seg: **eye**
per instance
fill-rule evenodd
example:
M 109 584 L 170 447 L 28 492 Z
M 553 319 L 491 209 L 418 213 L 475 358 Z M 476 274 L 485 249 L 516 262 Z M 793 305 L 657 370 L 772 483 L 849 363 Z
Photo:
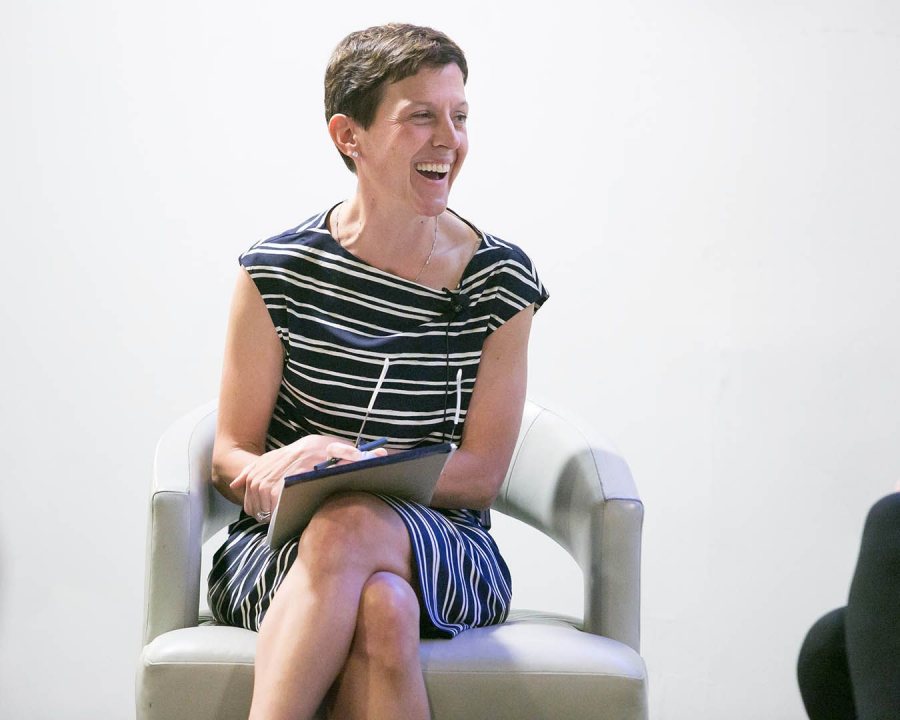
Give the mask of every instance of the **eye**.
M 459 112 L 454 117 L 454 122 L 458 125 L 465 125 L 467 118 L 467 114 Z
M 415 121 L 421 122 L 428 121 L 432 118 L 432 113 L 428 111 L 418 111 L 413 113 L 411 117 Z

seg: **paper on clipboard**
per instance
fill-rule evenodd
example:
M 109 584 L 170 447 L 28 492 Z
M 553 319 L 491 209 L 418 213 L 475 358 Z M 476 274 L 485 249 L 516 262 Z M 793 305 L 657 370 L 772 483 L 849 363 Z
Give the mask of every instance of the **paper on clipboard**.
M 271 518 L 267 535 L 267 544 L 273 548 L 279 548 L 288 540 L 299 534 L 325 499 L 336 493 L 350 491 L 381 493 L 415 501 L 426 505 L 430 503 L 436 485 L 445 465 L 456 448 L 451 442 L 417 448 L 398 453 L 288 476 L 278 504 Z

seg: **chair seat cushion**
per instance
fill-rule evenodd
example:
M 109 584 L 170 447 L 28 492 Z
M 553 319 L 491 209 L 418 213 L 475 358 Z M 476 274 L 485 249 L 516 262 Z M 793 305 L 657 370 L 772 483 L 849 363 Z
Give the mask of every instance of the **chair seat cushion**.
M 631 720 L 646 717 L 646 672 L 642 658 L 631 648 L 613 640 L 582 632 L 560 617 L 516 613 L 505 624 L 466 631 L 452 640 L 426 640 L 421 643 L 420 656 L 435 720 L 499 717 Z M 252 689 L 256 634 L 242 629 L 210 624 L 167 632 L 145 646 L 138 672 L 138 697 L 146 718 L 246 719 Z M 209 709 L 199 713 L 189 700 L 201 694 Z

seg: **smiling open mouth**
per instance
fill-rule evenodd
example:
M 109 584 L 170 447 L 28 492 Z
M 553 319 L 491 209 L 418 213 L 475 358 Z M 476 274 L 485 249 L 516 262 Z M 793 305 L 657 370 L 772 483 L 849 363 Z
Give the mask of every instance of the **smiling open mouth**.
M 443 179 L 449 172 L 451 167 L 449 163 L 418 163 L 415 167 L 416 171 L 428 179 L 437 180 Z

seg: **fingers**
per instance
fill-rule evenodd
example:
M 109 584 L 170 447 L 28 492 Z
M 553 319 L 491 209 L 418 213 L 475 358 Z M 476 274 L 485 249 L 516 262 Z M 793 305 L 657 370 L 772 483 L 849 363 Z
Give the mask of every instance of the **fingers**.
M 371 451 L 361 451 L 352 445 L 344 442 L 333 442 L 326 446 L 326 455 L 343 461 L 354 462 L 371 458 L 383 456 L 387 454 L 387 450 L 383 448 L 379 448 Z
M 238 491 L 243 490 L 243 506 L 246 513 L 261 522 L 268 522 L 278 502 L 283 486 L 283 479 L 280 474 L 273 475 L 251 464 L 240 473 L 231 484 L 231 487 Z
M 359 459 L 360 452 L 351 444 L 344 442 L 332 442 L 327 445 L 325 449 L 325 453 L 327 457 L 337 458 L 341 460 L 351 461 Z
M 246 513 L 262 523 L 269 522 L 272 514 L 277 506 L 283 486 L 283 480 L 272 483 L 266 483 L 255 487 L 251 484 L 252 492 L 248 492 L 245 496 L 244 508 Z
M 253 491 L 254 485 L 250 480 L 254 463 L 251 463 L 241 471 L 237 477 L 230 483 L 230 487 L 235 491 L 243 495 L 243 506 L 246 513 L 254 517 L 261 522 L 268 521 L 271 511 L 266 508 L 264 503 L 258 497 L 259 493 Z
M 245 488 L 247 477 L 247 468 L 246 468 L 229 484 L 231 488 L 237 492 L 243 492 Z
M 361 452 L 361 459 L 367 459 L 375 457 L 382 457 L 388 454 L 387 450 L 383 448 L 378 448 L 378 449 L 367 451 Z
M 332 457 L 338 458 L 341 462 L 352 462 L 387 455 L 387 450 L 383 448 L 362 452 L 349 442 L 321 436 L 307 436 L 293 445 L 266 452 L 247 465 L 229 485 L 236 493 L 243 496 L 243 505 L 246 513 L 260 522 L 268 522 L 278 503 L 286 476 L 311 469 L 317 462 Z

